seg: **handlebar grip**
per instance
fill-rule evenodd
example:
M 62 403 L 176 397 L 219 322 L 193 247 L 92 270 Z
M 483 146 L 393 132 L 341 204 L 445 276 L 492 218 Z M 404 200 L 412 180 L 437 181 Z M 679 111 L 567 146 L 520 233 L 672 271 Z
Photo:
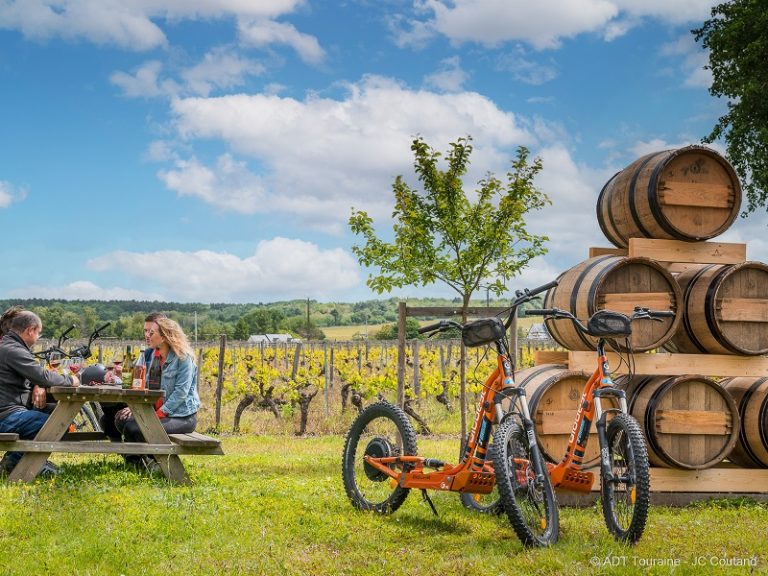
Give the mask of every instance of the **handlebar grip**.
M 434 331 L 439 329 L 442 327 L 442 323 L 438 322 L 438 323 L 422 327 L 418 329 L 418 333 L 421 334 Z
M 546 284 L 533 289 L 528 291 L 530 296 L 535 295 L 548 290 L 555 287 L 559 284 L 558 280 L 554 280 Z
M 111 322 L 107 322 L 102 326 L 98 328 L 94 331 L 94 333 L 98 333 L 105 329 L 111 325 Z
M 551 316 L 555 314 L 555 309 L 529 309 L 525 310 L 525 316 Z
M 673 317 L 675 316 L 675 312 L 671 311 L 654 311 L 652 310 L 648 312 L 648 313 L 650 317 L 655 317 L 659 318 L 668 317 Z

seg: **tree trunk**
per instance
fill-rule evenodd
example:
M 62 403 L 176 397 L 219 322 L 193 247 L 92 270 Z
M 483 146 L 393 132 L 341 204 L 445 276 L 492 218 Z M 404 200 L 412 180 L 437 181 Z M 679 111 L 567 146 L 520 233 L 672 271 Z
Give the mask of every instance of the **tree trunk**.
M 462 444 L 466 443 L 467 433 L 467 416 L 466 381 L 466 348 L 462 341 L 460 345 L 460 400 L 461 422 L 461 432 Z M 467 311 L 470 299 L 470 294 L 463 294 L 462 320 L 462 324 L 467 323 Z M 464 445 L 462 445 L 462 454 L 464 450 Z
M 255 400 L 255 396 L 251 394 L 248 394 L 240 401 L 236 409 L 233 425 L 233 433 L 239 433 L 240 429 L 240 421 L 242 414 L 248 406 L 250 406 Z
M 308 419 L 308 415 L 310 404 L 318 392 L 318 388 L 311 384 L 305 386 L 299 390 L 300 420 L 300 427 L 297 435 L 305 435 Z
M 419 426 L 418 434 L 422 434 L 427 435 L 432 434 L 426 422 L 419 414 L 415 412 L 412 405 L 413 401 L 413 398 L 406 398 L 404 405 L 404 409 L 405 413 L 412 417 L 416 421 Z
M 361 394 L 355 389 L 351 389 L 351 396 L 350 400 L 351 404 L 355 406 L 360 414 L 363 410 L 363 399 Z
M 349 396 L 351 388 L 351 384 L 345 383 L 341 388 L 341 402 L 342 406 L 341 407 L 342 413 L 344 413 L 346 409 Z
M 453 409 L 448 392 L 448 384 L 447 380 L 442 380 L 442 392 L 436 396 L 436 399 L 439 403 L 444 404 L 448 412 L 451 413 Z

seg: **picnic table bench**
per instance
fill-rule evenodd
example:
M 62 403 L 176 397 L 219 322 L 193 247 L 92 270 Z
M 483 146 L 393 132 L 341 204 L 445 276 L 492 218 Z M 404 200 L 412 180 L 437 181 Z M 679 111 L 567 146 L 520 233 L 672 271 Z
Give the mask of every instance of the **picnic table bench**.
M 154 456 L 168 480 L 189 485 L 190 481 L 179 455 L 224 455 L 219 440 L 195 432 L 187 434 L 167 434 L 154 412 L 154 402 L 165 395 L 162 390 L 141 390 L 123 389 L 107 386 L 51 387 L 50 393 L 57 402 L 56 408 L 33 440 L 20 440 L 17 433 L 0 433 L 0 451 L 18 451 L 26 452 L 7 479 L 11 481 L 33 481 L 52 452 L 73 453 L 137 454 Z M 68 432 L 71 421 L 86 402 L 121 402 L 129 406 L 146 442 L 109 442 L 104 434 L 99 432 Z

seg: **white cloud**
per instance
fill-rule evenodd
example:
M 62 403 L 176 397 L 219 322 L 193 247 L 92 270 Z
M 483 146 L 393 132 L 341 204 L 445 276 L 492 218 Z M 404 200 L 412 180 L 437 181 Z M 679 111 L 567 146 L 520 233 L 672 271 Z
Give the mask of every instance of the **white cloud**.
M 205 55 L 200 63 L 183 71 L 180 76 L 184 81 L 188 93 L 207 96 L 215 89 L 229 89 L 243 84 L 246 76 L 262 74 L 264 70 L 263 65 L 251 60 L 242 57 L 230 49 L 223 47 L 214 49 Z
M 151 21 L 146 13 L 131 3 L 112 0 L 11 0 L 0 4 L 0 28 L 17 29 L 27 37 L 35 39 L 46 39 L 57 37 L 73 40 L 85 39 L 98 44 L 113 44 L 127 49 L 141 51 L 163 46 L 166 41 L 165 35 L 159 27 Z
M 468 75 L 461 67 L 458 55 L 441 61 L 440 65 L 440 69 L 436 72 L 425 77 L 425 85 L 446 92 L 457 92 L 461 91 L 464 83 L 468 79 Z
M 399 25 L 400 32 L 396 41 L 401 45 L 423 44 L 428 35 L 439 33 L 458 43 L 475 42 L 488 46 L 494 46 L 511 41 L 524 41 L 539 50 L 557 48 L 562 40 L 584 33 L 600 33 L 608 40 L 618 37 L 648 17 L 673 24 L 703 22 L 709 15 L 713 0 L 586 0 L 541 0 L 534 2 L 523 0 L 421 0 L 417 5 L 417 9 L 428 14 L 425 18 L 412 18 L 407 26 Z
M 163 300 L 162 295 L 142 291 L 117 287 L 109 288 L 103 288 L 89 281 L 76 281 L 64 286 L 51 287 L 35 285 L 7 291 L 11 298 L 32 298 L 78 300 L 133 300 L 148 301 Z
M 130 98 L 151 98 L 161 96 L 169 96 L 179 93 L 180 87 L 176 83 L 170 80 L 160 80 L 160 76 L 163 66 L 161 62 L 152 60 L 144 63 L 132 74 L 120 71 L 114 72 L 110 77 L 110 82 L 121 89 L 124 95 Z
M 710 70 L 704 68 L 709 62 L 709 53 L 698 44 L 697 44 L 691 34 L 686 34 L 674 42 L 663 45 L 661 49 L 662 55 L 677 59 L 681 75 L 685 78 L 684 85 L 688 87 L 699 88 L 709 88 L 712 83 L 712 75 Z
M 388 216 L 391 208 L 391 184 L 397 174 L 412 175 L 412 154 L 409 149 L 412 139 L 419 133 L 429 143 L 441 150 L 461 136 L 469 134 L 475 138 L 475 150 L 469 182 L 475 182 L 488 170 L 506 170 L 510 158 L 509 149 L 521 144 L 530 145 L 535 139 L 519 122 L 515 115 L 501 110 L 487 97 L 471 92 L 448 94 L 410 90 L 391 80 L 379 77 L 367 77 L 357 84 L 350 85 L 346 97 L 340 100 L 310 96 L 303 100 L 264 94 L 180 99 L 171 102 L 178 134 L 187 142 L 199 139 L 221 139 L 238 155 L 255 160 L 263 167 L 258 181 L 244 173 L 245 166 L 236 162 L 232 165 L 236 179 L 228 178 L 233 172 L 222 168 L 205 168 L 196 160 L 187 160 L 160 174 L 171 188 L 200 196 L 210 203 L 247 212 L 263 208 L 256 203 L 261 194 L 268 189 L 269 209 L 309 215 L 320 225 L 346 221 L 351 206 L 368 209 L 374 216 Z M 250 202 L 242 198 L 235 204 L 212 192 L 223 189 L 245 190 L 243 186 L 228 186 L 233 181 L 248 183 Z
M 296 239 L 276 238 L 259 242 L 253 255 L 245 258 L 231 254 L 204 250 L 194 252 L 168 251 L 142 253 L 116 251 L 88 261 L 89 268 L 101 271 L 118 270 L 131 275 L 146 284 L 154 285 L 163 290 L 167 298 L 184 301 L 256 301 L 268 298 L 287 298 L 300 297 L 327 298 L 342 291 L 357 287 L 360 282 L 358 263 L 347 251 L 340 249 L 323 249 L 312 243 Z
M 299 32 L 293 25 L 265 19 L 251 21 L 240 21 L 239 26 L 239 32 L 241 40 L 245 45 L 263 47 L 274 44 L 282 44 L 287 45 L 294 49 L 304 61 L 313 64 L 319 64 L 324 58 L 326 54 L 315 37 Z
M 545 64 L 528 59 L 525 55 L 522 50 L 517 50 L 515 53 L 505 54 L 498 58 L 496 66 L 498 70 L 511 73 L 514 79 L 527 84 L 536 85 L 540 85 L 550 81 L 557 77 L 558 73 L 554 65 L 550 64 Z
M 260 178 L 249 171 L 244 162 L 235 161 L 230 154 L 220 156 L 214 169 L 202 165 L 195 157 L 189 160 L 178 159 L 175 163 L 175 170 L 161 171 L 157 174 L 168 188 L 175 191 L 181 196 L 194 196 L 223 209 L 251 214 L 268 210 L 268 205 L 264 203 L 265 191 L 264 186 Z
M 571 37 L 583 32 L 598 30 L 618 14 L 617 6 L 606 0 L 540 0 L 536 2 L 520 0 L 424 0 L 423 5 L 433 13 L 425 26 L 459 43 L 475 42 L 488 46 L 495 46 L 511 40 L 523 40 L 538 49 L 557 48 L 562 38 Z M 413 23 L 418 27 L 425 27 L 424 23 L 417 20 Z
M 16 186 L 9 182 L 0 180 L 0 209 L 9 207 L 12 203 L 24 200 L 27 195 L 27 190 L 23 187 Z
M 599 192 L 604 184 L 615 172 L 614 168 L 595 169 L 575 162 L 566 148 L 559 145 L 554 145 L 537 152 L 543 163 L 543 169 L 535 181 L 536 186 L 548 195 L 553 204 L 540 211 L 531 213 L 527 220 L 532 232 L 550 237 L 549 251 L 558 256 L 547 256 L 543 259 L 551 266 L 546 271 L 557 270 L 562 271 L 588 258 L 588 247 L 609 245 L 598 227 L 596 213 L 596 203 Z
M 255 61 L 242 57 L 228 47 L 217 47 L 205 54 L 201 61 L 193 66 L 180 70 L 178 81 L 168 77 L 162 78 L 164 64 L 155 60 L 145 62 L 132 73 L 117 71 L 110 76 L 110 82 L 120 88 L 126 97 L 137 98 L 169 97 L 195 95 L 208 96 L 212 91 L 230 89 L 244 84 L 246 76 L 262 74 L 264 66 Z
M 305 0 L 274 0 L 264 1 L 242 0 L 5 0 L 0 5 L 0 28 L 18 30 L 28 38 L 43 39 L 58 37 L 73 40 L 85 40 L 98 44 L 112 44 L 129 50 L 144 51 L 165 46 L 168 40 L 163 31 L 153 20 L 172 20 L 234 17 L 247 19 L 260 18 L 273 18 L 292 12 L 298 7 L 305 4 Z

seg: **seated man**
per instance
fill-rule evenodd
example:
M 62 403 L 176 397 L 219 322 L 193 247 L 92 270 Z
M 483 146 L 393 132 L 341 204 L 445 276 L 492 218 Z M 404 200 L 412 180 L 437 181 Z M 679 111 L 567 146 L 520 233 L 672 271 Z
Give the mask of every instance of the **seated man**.
M 12 317 L 7 322 L 8 330 L 0 342 L 0 432 L 9 433 L 17 433 L 21 439 L 33 439 L 50 415 L 44 411 L 46 399 L 46 389 L 52 386 L 79 385 L 79 379 L 74 375 L 63 375 L 40 366 L 30 350 L 38 340 L 42 331 L 42 323 L 39 317 L 32 312 L 15 310 Z M 0 462 L 0 473 L 10 473 L 24 454 L 20 452 L 7 452 Z M 42 469 L 42 474 L 51 475 L 57 473 L 58 469 L 49 462 Z M 30 394 L 32 398 L 31 405 L 38 409 L 28 409 Z

